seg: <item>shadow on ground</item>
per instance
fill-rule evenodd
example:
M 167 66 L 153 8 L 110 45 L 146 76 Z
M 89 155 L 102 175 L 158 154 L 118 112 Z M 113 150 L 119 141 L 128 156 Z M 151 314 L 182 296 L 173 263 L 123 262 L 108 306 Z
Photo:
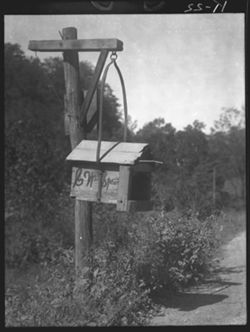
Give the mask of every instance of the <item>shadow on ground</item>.
M 161 305 L 167 308 L 177 308 L 181 311 L 191 311 L 196 309 L 199 307 L 209 305 L 223 301 L 224 299 L 228 297 L 227 295 L 217 294 L 210 294 L 188 293 L 178 293 L 173 296 L 173 295 L 169 298 L 164 298 L 163 296 L 155 298 L 153 298 L 154 303 Z
M 176 308 L 182 311 L 191 311 L 196 309 L 199 307 L 209 305 L 223 301 L 224 299 L 229 297 L 227 295 L 219 294 L 215 294 L 218 290 L 220 291 L 234 285 L 241 285 L 241 283 L 228 281 L 221 279 L 217 274 L 215 277 L 203 281 L 202 285 L 197 286 L 192 288 L 188 291 L 184 292 L 171 293 L 167 290 L 163 290 L 158 294 L 152 295 L 152 301 L 156 304 L 163 306 L 167 308 Z M 232 273 L 240 273 L 239 266 L 236 267 L 222 268 L 215 272 Z
M 213 271 L 207 279 L 203 280 L 201 284 L 190 288 L 181 292 L 175 293 L 170 293 L 169 290 L 161 290 L 161 292 L 157 294 L 152 295 L 152 301 L 156 304 L 161 305 L 167 308 L 176 308 L 182 311 L 190 311 L 194 310 L 199 307 L 209 305 L 223 301 L 223 300 L 229 296 L 222 294 L 214 294 L 232 286 L 240 285 L 243 283 L 229 281 L 224 275 L 228 275 L 230 278 L 230 274 L 241 273 L 245 271 L 245 266 L 236 265 L 238 266 L 225 267 L 221 266 L 214 269 Z M 223 274 L 223 277 L 220 275 Z

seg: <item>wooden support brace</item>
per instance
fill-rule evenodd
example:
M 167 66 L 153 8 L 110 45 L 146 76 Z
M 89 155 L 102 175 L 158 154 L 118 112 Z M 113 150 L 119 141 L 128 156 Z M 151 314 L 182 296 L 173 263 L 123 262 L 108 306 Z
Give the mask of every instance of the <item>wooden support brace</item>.
M 87 133 L 90 133 L 93 129 L 97 123 L 98 121 L 98 115 L 99 113 L 100 112 L 96 111 L 89 121 L 88 120 L 86 131 L 87 129 Z
M 97 85 L 97 88 L 94 93 L 91 103 L 88 110 L 86 118 L 87 128 L 85 128 L 87 131 L 87 133 L 91 132 L 96 125 L 97 125 L 98 117 L 98 113 L 99 105 L 98 107 L 99 101 L 99 90 Z M 86 97 L 88 90 L 84 90 L 84 98 Z
M 85 99 L 81 107 L 80 119 L 80 123 L 83 124 L 85 122 L 87 114 L 89 108 L 94 94 L 97 88 L 98 82 L 99 80 L 108 55 L 108 51 L 106 50 L 102 50 L 104 51 L 101 51 L 95 70 L 94 76 L 93 77 Z
M 64 124 L 65 136 L 71 135 L 70 134 L 70 116 L 68 108 L 68 99 L 66 93 L 64 96 Z
M 35 51 L 46 52 L 50 51 L 54 52 L 75 51 L 100 51 L 104 50 L 113 51 L 123 51 L 123 42 L 117 39 L 87 39 L 79 40 L 81 39 L 73 40 L 68 39 L 66 40 L 42 40 L 40 41 L 32 40 L 29 42 L 28 49 Z

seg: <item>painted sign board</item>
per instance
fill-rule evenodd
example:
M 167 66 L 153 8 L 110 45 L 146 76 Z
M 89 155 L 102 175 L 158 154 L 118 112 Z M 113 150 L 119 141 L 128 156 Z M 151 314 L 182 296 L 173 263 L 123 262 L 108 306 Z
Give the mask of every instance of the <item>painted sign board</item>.
M 81 200 L 93 201 L 97 201 L 99 181 L 101 174 L 100 170 L 78 167 L 73 167 L 72 170 L 71 193 L 71 197 L 76 197 Z M 114 171 L 104 170 L 102 173 L 102 180 L 101 199 L 100 201 L 104 203 L 111 203 L 115 204 L 117 201 L 119 182 L 119 171 Z

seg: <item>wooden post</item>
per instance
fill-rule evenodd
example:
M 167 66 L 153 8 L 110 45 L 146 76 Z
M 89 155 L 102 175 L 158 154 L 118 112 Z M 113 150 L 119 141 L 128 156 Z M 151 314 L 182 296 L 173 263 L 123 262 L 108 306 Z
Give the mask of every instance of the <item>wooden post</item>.
M 82 140 L 87 138 L 87 132 L 92 130 L 97 122 L 97 112 L 92 116 L 87 127 L 87 114 L 96 85 L 99 79 L 109 51 L 123 51 L 123 42 L 117 39 L 85 39 L 81 40 L 77 39 L 77 30 L 73 27 L 68 27 L 63 29 L 62 34 L 62 40 L 45 40 L 39 41 L 33 40 L 29 41 L 28 49 L 38 52 L 63 52 L 65 84 L 65 96 L 64 100 L 65 106 L 65 134 L 70 136 L 71 148 L 74 149 Z M 93 242 L 92 227 L 92 203 L 75 199 L 75 262 L 77 277 L 84 266 L 86 258 L 91 258 L 90 251 Z M 87 93 L 86 98 L 83 105 L 83 94 L 80 88 L 79 65 L 78 52 L 87 52 L 85 51 L 96 52 L 101 52 L 96 67 L 93 79 Z
M 86 128 L 80 126 L 80 108 L 83 98 L 80 87 L 79 64 L 78 52 L 74 50 L 68 50 L 63 52 L 64 66 L 65 88 L 66 91 L 65 96 L 65 106 L 69 115 L 69 130 L 71 146 L 72 150 L 82 140 L 87 138 Z M 90 202 L 82 201 L 75 198 L 75 262 L 76 276 L 78 277 L 83 267 L 86 263 L 85 259 L 87 259 L 93 242 L 92 225 L 92 206 Z M 73 27 L 68 27 L 63 29 L 62 34 L 64 40 L 71 39 L 69 40 L 77 39 L 77 29 Z

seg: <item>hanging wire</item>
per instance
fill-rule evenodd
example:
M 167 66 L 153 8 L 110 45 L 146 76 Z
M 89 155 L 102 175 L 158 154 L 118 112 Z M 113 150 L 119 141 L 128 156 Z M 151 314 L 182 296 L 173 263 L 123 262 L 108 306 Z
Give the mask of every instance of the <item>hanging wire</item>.
M 115 67 L 118 73 L 121 83 L 123 96 L 124 112 L 124 128 L 123 141 L 126 142 L 127 138 L 127 126 L 128 120 L 127 103 L 126 92 L 125 88 L 125 84 L 120 70 L 116 62 L 114 62 Z
M 98 124 L 99 124 L 97 149 L 96 158 L 97 163 L 100 163 L 100 151 L 101 147 L 102 131 L 103 111 L 104 91 L 105 87 L 105 83 L 108 71 L 111 65 L 113 64 L 119 76 L 122 88 L 123 99 L 124 109 L 124 126 L 123 141 L 125 141 L 126 143 L 127 137 L 127 123 L 128 119 L 127 112 L 127 102 L 125 86 L 123 78 L 120 70 L 116 62 L 117 56 L 117 52 L 113 51 L 110 57 L 111 61 L 110 62 L 106 67 L 102 78 L 100 92 L 100 100 L 99 115 L 99 119 Z
M 101 144 L 102 136 L 102 129 L 103 111 L 104 91 L 105 87 L 105 83 L 108 71 L 111 65 L 113 64 L 118 73 L 122 87 L 123 100 L 124 106 L 124 121 L 125 119 L 124 127 L 124 131 L 123 140 L 126 141 L 127 137 L 127 103 L 125 86 L 123 78 L 120 70 L 116 62 L 117 56 L 116 52 L 113 51 L 110 57 L 111 61 L 110 62 L 106 67 L 102 78 L 100 92 L 99 116 L 98 127 L 98 139 L 96 155 L 96 161 L 100 174 L 99 172 L 99 176 L 97 198 L 98 201 L 101 201 L 102 180 L 103 178 L 103 171 L 101 167 L 101 159 L 107 155 L 111 150 L 117 146 L 120 142 L 114 143 L 114 145 L 107 151 L 103 154 L 101 158 L 100 157 Z

